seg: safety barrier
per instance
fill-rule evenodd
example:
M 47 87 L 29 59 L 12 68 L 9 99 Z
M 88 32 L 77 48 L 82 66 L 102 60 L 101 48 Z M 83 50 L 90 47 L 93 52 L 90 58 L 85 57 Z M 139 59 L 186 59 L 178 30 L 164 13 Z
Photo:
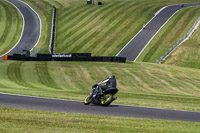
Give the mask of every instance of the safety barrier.
M 168 50 L 161 58 L 160 56 L 160 59 L 156 61 L 157 64 L 161 63 L 171 52 L 181 44 L 192 34 L 193 30 L 195 30 L 195 28 L 198 24 L 200 21 L 200 17 L 199 17 L 192 27 L 185 36 L 174 45 L 173 46 L 173 47 Z
M 102 62 L 113 62 L 126 63 L 126 58 L 122 57 L 118 57 L 102 56 L 91 56 L 91 53 L 66 53 L 64 54 L 37 54 L 37 57 L 26 56 L 24 55 L 17 54 L 9 55 L 7 56 L 7 60 L 12 60 L 29 61 L 85 61 Z
M 52 19 L 51 34 L 50 38 L 49 51 L 52 55 L 54 51 L 55 34 L 55 30 L 56 22 L 56 8 L 57 7 L 53 6 L 53 10 Z

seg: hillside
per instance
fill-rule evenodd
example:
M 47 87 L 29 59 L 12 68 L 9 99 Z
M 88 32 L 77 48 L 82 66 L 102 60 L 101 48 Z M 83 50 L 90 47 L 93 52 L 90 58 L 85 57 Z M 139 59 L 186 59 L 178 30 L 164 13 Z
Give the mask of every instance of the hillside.
M 112 63 L 72 62 L 37 62 L 5 61 L 0 63 L 0 92 L 21 94 L 46 97 L 63 98 L 65 99 L 82 100 L 90 93 L 92 85 L 107 77 L 112 74 L 116 75 L 118 83 L 119 94 L 116 103 L 120 104 L 124 104 L 144 106 L 164 108 L 188 110 L 199 111 L 200 109 L 199 103 L 200 101 L 200 71 L 196 70 L 170 66 L 150 64 L 148 63 L 125 63 L 127 64 Z
M 197 29 L 190 38 L 190 39 L 185 42 L 176 50 L 168 57 L 164 63 L 165 64 L 174 65 L 184 67 L 198 68 L 199 70 L 200 66 L 200 37 L 199 39 L 200 31 L 198 27 L 198 31 Z
M 198 19 L 199 15 L 200 7 L 192 7 L 184 9 L 183 9 L 175 14 L 170 20 L 161 30 L 150 43 L 143 52 L 137 60 L 138 61 L 155 63 L 162 56 L 175 44 L 183 37 L 184 37 L 196 21 Z M 200 33 L 199 27 L 186 42 L 185 42 L 173 52 L 173 54 L 168 57 L 163 63 L 166 64 L 181 66 L 195 68 L 200 68 L 199 61 L 200 63 L 200 58 L 199 53 L 200 55 L 199 48 L 199 39 L 198 37 Z
M 108 0 L 103 0 L 103 6 L 87 6 L 84 0 L 79 1 L 77 0 L 53 0 L 49 1 L 45 0 L 38 1 L 30 0 L 23 0 L 30 4 L 39 14 L 42 20 L 42 35 L 39 43 L 36 48 L 36 50 L 42 47 L 45 47 L 44 53 L 48 53 L 48 48 L 50 32 L 52 4 L 57 6 L 58 10 L 57 17 L 56 52 L 60 53 L 69 52 L 90 52 L 94 55 L 115 55 L 141 28 L 141 27 L 153 17 L 154 13 L 162 7 L 166 5 L 188 2 L 188 1 L 152 1 L 143 0 L 133 1 L 129 0 L 123 1 L 118 0 L 114 1 Z M 179 11 L 161 30 L 155 38 L 151 42 L 142 54 L 137 61 L 152 62 L 154 63 L 158 59 L 173 45 L 184 36 L 191 27 L 198 17 L 198 14 L 200 7 L 193 7 Z M 13 47 L 20 37 L 22 25 L 22 19 L 20 15 L 13 6 L 4 1 L 1 1 L 1 14 L 2 19 L 1 20 L 0 44 L 1 49 L 0 54 L 3 54 Z M 184 44 L 174 55 L 174 57 L 170 56 L 170 60 L 166 62 L 168 64 L 189 67 L 199 68 L 199 51 L 198 38 L 199 32 L 196 32 L 194 36 L 186 42 Z M 200 2 L 197 0 L 193 0 L 192 2 Z
M 50 29 L 52 5 L 56 5 L 58 9 L 57 18 L 57 23 L 56 44 L 56 48 L 55 52 L 61 53 L 65 52 L 90 52 L 94 55 L 116 55 L 120 50 L 142 27 L 145 24 L 153 17 L 155 12 L 159 10 L 162 7 L 167 5 L 181 3 L 185 2 L 188 3 L 186 0 L 178 1 L 153 0 L 149 1 L 145 0 L 136 0 L 138 1 L 126 0 L 125 1 L 117 0 L 113 1 L 109 0 L 102 0 L 104 5 L 95 7 L 96 6 L 87 6 L 85 0 L 78 1 L 76 0 L 54 0 L 50 1 L 44 0 L 39 1 L 29 0 L 23 0 L 30 4 L 40 15 L 42 19 L 43 23 L 43 34 L 40 42 L 37 48 L 44 46 L 46 47 L 45 52 L 48 52 L 48 46 Z M 191 24 L 195 20 L 196 16 L 190 15 L 192 19 L 191 23 L 187 27 L 188 29 Z M 193 0 L 189 2 L 200 2 L 199 0 Z M 186 26 L 183 23 L 182 27 Z M 186 15 L 192 12 L 190 11 Z M 194 11 L 194 9 L 191 10 Z

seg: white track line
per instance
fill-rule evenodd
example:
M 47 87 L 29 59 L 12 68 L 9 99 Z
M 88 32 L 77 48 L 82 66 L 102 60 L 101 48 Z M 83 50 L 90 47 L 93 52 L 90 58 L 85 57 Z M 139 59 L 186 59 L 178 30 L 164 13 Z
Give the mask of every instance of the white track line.
M 134 39 L 136 39 L 134 38 L 138 36 L 137 35 L 143 30 L 143 26 L 138 33 L 124 46 L 117 54 L 116 56 L 120 54 L 118 53 L 122 53 L 120 52 L 122 51 L 126 48 L 127 44 L 128 46 L 130 42 Z M 160 12 L 149 21 L 148 22 L 145 26 L 149 24 Z
M 172 15 L 160 28 L 149 41 L 142 50 L 139 54 L 135 59 L 134 61 L 138 60 L 137 59 L 148 45 L 158 33 L 167 23 L 179 10 L 184 9 L 182 8 L 181 8 L 178 10 L 173 14 Z M 194 6 L 189 6 L 185 8 L 192 7 L 196 7 Z M 170 6 L 166 6 L 166 8 L 165 6 L 163 10 L 168 7 Z M 172 6 L 176 6 L 174 5 L 169 5 Z M 179 5 L 178 3 L 177 5 Z M 196 6 L 197 6 L 197 5 L 196 4 Z M 160 12 L 161 12 L 161 11 L 160 10 Z M 159 14 L 159 13 L 158 12 L 158 14 Z
M 178 10 L 173 14 L 172 15 L 160 28 L 152 37 L 145 46 L 135 59 L 134 61 L 138 60 L 137 59 L 148 45 L 158 33 L 166 24 L 180 9 Z M 117 52 L 119 53 L 115 56 L 117 56 L 121 53 L 122 49 L 123 51 L 127 46 L 127 44 L 128 46 L 130 42 L 134 39 L 135 39 L 135 37 L 144 29 L 142 28 L 128 43 L 120 50 L 120 52 Z M 161 11 L 158 12 L 146 25 L 147 25 L 161 12 L 165 9 L 169 7 L 170 6 L 175 6 L 180 4 L 174 4 L 176 5 L 172 5 L 166 6 L 160 9 Z M 192 5 L 191 7 L 193 7 Z
M 36 43 L 32 49 L 30 51 L 34 50 L 33 49 L 34 47 L 35 49 L 35 47 L 38 43 L 41 37 L 42 23 L 42 22 L 39 15 L 38 14 L 31 6 L 24 2 L 20 0 L 20 1 L 28 6 L 29 6 L 30 9 L 34 12 L 35 12 L 35 13 L 39 19 L 40 23 L 40 34 L 38 39 Z
M 166 21 L 160 28 L 152 37 L 145 46 L 135 59 L 134 61 L 138 60 L 137 59 L 148 45 L 158 33 L 167 23 L 179 10 L 178 10 Z
M 22 37 L 24 31 L 25 21 L 24 17 L 22 13 L 17 6 L 16 6 L 12 3 L 6 0 L 4 0 L 11 4 L 18 10 L 21 15 L 23 19 L 23 26 L 21 35 L 18 41 L 9 51 L 2 55 L 0 57 L 2 57 L 7 54 L 11 51 L 16 47 L 17 47 L 17 46 L 19 43 Z M 20 0 L 20 1 L 28 6 L 29 6 L 30 9 L 34 12 L 36 12 L 34 13 L 38 16 L 40 23 L 40 34 L 38 39 L 36 43 L 32 49 L 30 51 L 34 50 L 33 49 L 38 43 L 41 37 L 41 31 L 42 25 L 41 24 L 41 20 L 39 16 L 35 10 L 33 10 L 33 8 L 26 3 Z
M 7 54 L 11 51 L 17 46 L 21 39 L 24 31 L 25 21 L 24 22 L 24 17 L 20 10 L 12 3 L 6 0 L 4 1 L 6 1 L 12 5 L 18 10 L 21 15 L 23 19 L 23 26 L 21 35 L 18 41 L 9 51 L 2 55 L 0 55 L 0 57 L 2 57 Z
M 79 102 L 83 103 L 81 102 L 83 101 L 74 100 L 60 99 L 54 98 L 42 97 L 32 96 L 24 95 L 16 94 L 4 93 L 0 92 L 0 94 L 3 94 L 13 96 L 26 97 L 40 99 L 47 99 L 52 100 L 65 101 Z

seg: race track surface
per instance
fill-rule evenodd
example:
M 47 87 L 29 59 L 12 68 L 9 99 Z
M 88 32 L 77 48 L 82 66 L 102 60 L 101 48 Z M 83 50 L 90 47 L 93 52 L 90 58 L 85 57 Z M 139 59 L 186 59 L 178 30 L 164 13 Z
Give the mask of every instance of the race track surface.
M 182 8 L 194 6 L 200 6 L 200 3 L 197 3 L 193 4 L 187 4 L 181 5 L 183 4 L 177 5 L 175 5 L 169 6 L 165 8 L 151 20 L 149 22 L 143 29 L 141 29 L 139 33 L 129 41 L 125 47 L 116 55 L 122 57 L 126 57 L 126 59 L 130 61 L 135 61 L 144 49 L 153 38 L 165 24 L 176 12 Z
M 190 112 L 182 111 L 168 110 L 152 108 L 118 105 L 112 105 L 108 107 L 97 106 L 93 105 L 85 106 L 82 102 L 54 99 L 31 97 L 14 95 L 6 94 L 0 94 L 0 106 L 26 109 L 41 110 L 54 111 L 58 112 L 81 113 L 90 114 L 107 115 L 128 117 L 143 118 L 157 119 L 174 120 L 187 121 L 200 122 L 200 112 Z M 169 6 L 163 10 L 146 25 L 145 28 L 140 31 L 127 45 L 123 50 L 119 53 L 121 57 L 125 57 L 129 60 L 134 61 L 149 42 L 159 30 L 175 12 L 182 8 L 181 5 L 172 5 L 174 6 Z M 31 50 L 34 47 L 38 40 L 40 35 L 40 20 L 38 16 L 29 6 L 22 2 L 18 0 L 7 0 L 15 5 L 20 11 L 24 17 L 24 29 L 21 38 L 16 47 L 13 48 L 8 54 L 18 53 L 21 54 L 23 49 Z M 184 7 L 195 6 L 200 4 L 184 4 Z
M 174 120 L 185 121 L 200 122 L 200 112 L 189 112 L 183 111 L 167 110 L 154 108 L 150 108 L 133 106 L 115 105 L 111 105 L 107 107 L 91 105 L 84 105 L 83 102 L 54 99 L 43 98 L 33 97 L 22 96 L 9 94 L 1 94 L 0 92 L 0 106 L 18 108 L 25 109 L 38 110 L 42 110 L 60 112 L 77 113 L 92 114 L 103 115 L 118 116 L 127 117 L 144 118 L 155 119 Z
M 23 50 L 31 50 L 37 43 L 40 37 L 41 28 L 40 24 L 41 25 L 39 16 L 26 4 L 23 2 L 19 0 L 6 0 L 15 6 L 20 12 L 22 15 L 24 19 L 24 27 L 22 32 L 23 32 L 20 39 L 16 45 L 5 55 L 12 55 L 14 53 L 22 54 L 23 52 Z

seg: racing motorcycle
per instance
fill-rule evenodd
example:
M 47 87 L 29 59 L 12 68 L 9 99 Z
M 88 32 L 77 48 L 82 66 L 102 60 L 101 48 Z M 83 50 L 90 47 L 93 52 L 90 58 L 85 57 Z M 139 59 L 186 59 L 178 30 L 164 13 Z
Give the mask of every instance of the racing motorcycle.
M 113 81 L 113 76 L 111 76 L 105 80 L 98 83 L 94 85 L 93 84 L 92 91 L 89 96 L 86 97 L 84 101 L 85 106 L 86 105 L 89 105 L 91 103 L 98 105 L 107 106 L 115 100 L 118 98 L 113 96 L 118 92 L 118 89 L 116 87 L 116 81 L 114 76 L 114 80 Z M 106 87 L 101 85 L 105 83 L 107 83 Z M 113 87 L 113 83 L 114 81 L 114 85 Z

